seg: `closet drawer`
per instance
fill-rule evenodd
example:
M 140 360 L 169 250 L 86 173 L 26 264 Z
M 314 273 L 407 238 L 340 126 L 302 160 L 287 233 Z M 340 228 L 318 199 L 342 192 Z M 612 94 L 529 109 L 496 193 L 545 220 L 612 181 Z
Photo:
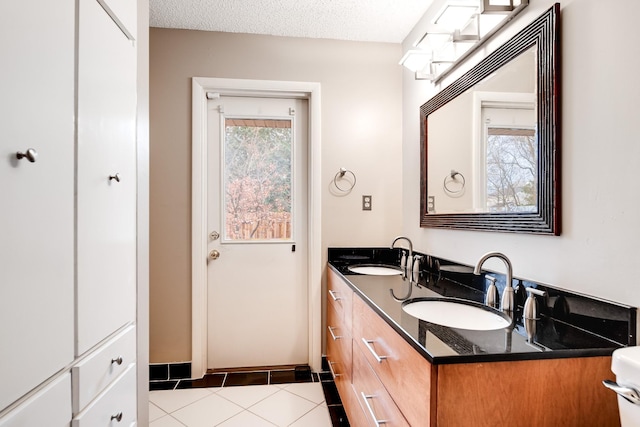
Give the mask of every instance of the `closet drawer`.
M 0 427 L 68 427 L 71 416 L 71 400 L 69 390 L 71 384 L 70 375 L 66 372 L 44 387 L 4 416 L 0 417 Z
M 131 364 L 121 376 L 116 380 L 102 393 L 75 417 L 72 422 L 72 427 L 97 427 L 130 426 L 136 424 L 136 373 L 135 364 Z
M 136 331 L 135 326 L 129 326 L 99 348 L 72 368 L 73 394 L 73 411 L 74 415 L 81 411 L 88 404 L 103 390 L 129 367 L 136 359 Z
M 353 361 L 353 388 L 356 394 L 358 400 L 365 413 L 370 425 L 401 426 L 409 426 L 409 425 L 385 388 L 367 362 L 360 350 L 354 348 Z
M 337 312 L 338 316 L 344 323 L 345 329 L 351 331 L 352 327 L 352 310 L 353 292 L 349 286 L 333 271 L 329 268 L 327 278 L 328 300 L 328 306 L 333 306 Z
M 353 333 L 354 347 L 353 351 L 355 360 L 356 348 L 359 348 L 362 354 L 399 407 L 411 425 L 430 425 L 430 417 L 431 405 L 435 400 L 436 369 L 411 346 L 359 297 L 355 297 L 353 303 L 353 310 L 354 326 Z

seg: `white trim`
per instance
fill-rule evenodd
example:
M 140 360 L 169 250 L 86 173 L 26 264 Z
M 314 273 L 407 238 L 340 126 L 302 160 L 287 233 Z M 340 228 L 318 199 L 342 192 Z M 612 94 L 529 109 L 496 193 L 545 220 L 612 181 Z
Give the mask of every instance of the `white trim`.
M 320 83 L 207 78 L 196 77 L 192 78 L 192 377 L 203 376 L 207 368 L 207 273 L 206 266 L 207 250 L 206 201 L 207 187 L 206 170 L 207 148 L 207 92 L 215 92 L 225 96 L 247 96 L 280 97 L 307 99 L 309 104 L 308 195 L 308 300 L 309 326 L 309 364 L 312 370 L 317 371 L 321 369 L 322 338 L 321 293 L 322 258 L 321 247 L 321 168 Z

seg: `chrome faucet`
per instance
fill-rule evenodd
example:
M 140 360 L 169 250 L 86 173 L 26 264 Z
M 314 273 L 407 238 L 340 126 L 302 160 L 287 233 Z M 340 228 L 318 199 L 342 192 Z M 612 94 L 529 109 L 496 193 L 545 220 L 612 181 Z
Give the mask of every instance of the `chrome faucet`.
M 409 246 L 409 253 L 406 264 L 405 263 L 405 268 L 409 274 L 410 274 L 411 270 L 411 263 L 413 259 L 413 245 L 411 241 L 408 237 L 402 236 L 397 236 L 393 241 L 391 245 L 391 249 L 395 249 L 395 245 L 398 240 L 406 240 Z
M 481 275 L 481 268 L 485 261 L 493 257 L 501 259 L 505 264 L 507 268 L 506 279 L 506 285 L 501 300 L 501 310 L 504 311 L 513 312 L 515 308 L 515 296 L 514 289 L 512 285 L 513 276 L 511 263 L 507 256 L 498 252 L 489 252 L 482 256 L 474 268 L 474 275 Z

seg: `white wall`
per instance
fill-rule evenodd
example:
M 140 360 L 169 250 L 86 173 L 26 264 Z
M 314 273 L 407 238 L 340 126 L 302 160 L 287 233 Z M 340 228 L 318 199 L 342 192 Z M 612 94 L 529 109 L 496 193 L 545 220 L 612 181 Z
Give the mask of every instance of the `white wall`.
M 559 237 L 455 230 L 421 229 L 419 225 L 419 106 L 445 86 L 433 87 L 429 82 L 415 81 L 411 72 L 405 71 L 403 78 L 403 151 L 404 189 L 403 231 L 413 239 L 415 249 L 472 265 L 487 251 L 496 250 L 504 252 L 512 259 L 515 276 L 541 282 L 628 305 L 640 306 L 636 269 L 640 264 L 640 173 L 640 142 L 638 123 L 640 116 L 640 59 L 636 37 L 640 3 L 635 0 L 568 0 L 561 3 L 561 71 L 562 139 L 561 143 L 562 233 Z M 497 39 L 481 50 L 485 55 L 552 6 L 553 2 L 546 0 L 534 0 L 519 16 L 499 33 Z M 402 45 L 405 51 L 420 34 L 425 22 L 420 22 Z M 476 54 L 456 76 L 478 61 Z

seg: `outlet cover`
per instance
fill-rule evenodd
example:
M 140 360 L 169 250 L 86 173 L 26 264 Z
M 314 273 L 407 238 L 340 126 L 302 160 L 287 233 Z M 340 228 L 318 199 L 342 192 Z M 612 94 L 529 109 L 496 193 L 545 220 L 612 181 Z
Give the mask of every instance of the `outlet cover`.
M 370 195 L 363 195 L 362 198 L 362 210 L 367 211 L 371 211 L 372 209 L 372 196 Z

